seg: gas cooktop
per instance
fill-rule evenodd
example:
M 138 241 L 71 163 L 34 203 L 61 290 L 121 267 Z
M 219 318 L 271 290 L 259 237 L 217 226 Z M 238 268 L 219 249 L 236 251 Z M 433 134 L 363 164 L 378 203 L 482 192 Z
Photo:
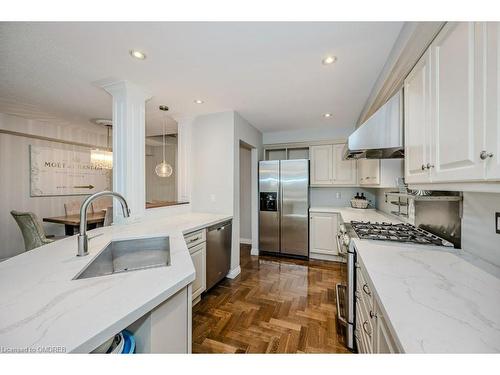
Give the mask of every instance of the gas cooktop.
M 389 241 L 401 242 L 428 245 L 453 247 L 453 244 L 425 230 L 406 223 L 395 224 L 382 222 L 383 223 L 373 223 L 367 222 L 351 221 L 351 225 L 357 236 L 361 239 L 365 239 Z

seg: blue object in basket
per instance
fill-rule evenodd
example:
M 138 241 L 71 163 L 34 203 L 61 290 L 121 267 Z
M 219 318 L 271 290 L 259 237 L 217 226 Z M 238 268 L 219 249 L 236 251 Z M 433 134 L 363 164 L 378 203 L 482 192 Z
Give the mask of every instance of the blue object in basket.
M 122 333 L 124 340 L 124 345 L 121 354 L 133 354 L 135 351 L 135 339 L 132 333 L 126 330 L 125 329 Z

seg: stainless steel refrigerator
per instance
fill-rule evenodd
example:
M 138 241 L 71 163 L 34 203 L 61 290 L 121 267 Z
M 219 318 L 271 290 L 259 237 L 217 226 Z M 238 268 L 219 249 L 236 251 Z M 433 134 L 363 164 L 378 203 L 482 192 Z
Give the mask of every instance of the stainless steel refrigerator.
M 300 160 L 263 161 L 259 162 L 259 198 L 260 202 L 259 221 L 259 251 L 278 254 L 305 257 L 309 257 L 309 224 L 308 220 L 309 198 L 309 160 L 299 159 Z

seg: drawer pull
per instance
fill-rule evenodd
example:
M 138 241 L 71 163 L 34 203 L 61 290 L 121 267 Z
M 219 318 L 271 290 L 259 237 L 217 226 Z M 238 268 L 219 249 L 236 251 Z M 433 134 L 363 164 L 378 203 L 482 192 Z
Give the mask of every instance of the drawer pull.
M 367 328 L 366 328 L 368 325 L 368 321 L 364 321 L 362 326 L 363 328 L 363 329 L 367 335 L 371 337 L 372 332 L 370 330 L 369 332 Z
M 372 318 L 377 318 L 377 314 L 375 312 L 371 311 L 369 312 L 370 318 L 374 319 Z
M 194 238 L 190 240 L 189 239 L 189 243 L 195 242 L 201 239 L 199 238 L 201 237 L 197 237 L 195 238 Z
M 371 292 L 367 284 L 364 284 L 362 288 L 365 293 L 369 296 L 371 296 Z

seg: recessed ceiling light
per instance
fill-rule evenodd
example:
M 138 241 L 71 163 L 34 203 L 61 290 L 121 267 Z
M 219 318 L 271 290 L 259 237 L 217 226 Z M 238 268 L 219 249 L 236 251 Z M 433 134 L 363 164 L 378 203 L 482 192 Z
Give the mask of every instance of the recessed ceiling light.
M 336 62 L 337 58 L 336 56 L 326 56 L 322 61 L 323 65 L 328 65 L 333 63 Z
M 326 113 L 323 115 L 325 118 L 329 118 L 332 117 L 332 114 L 330 113 Z
M 205 102 L 203 100 L 199 99 L 198 99 L 194 101 L 194 103 L 198 104 L 202 104 Z
M 146 57 L 146 56 L 143 52 L 136 50 L 130 50 L 130 55 L 135 58 L 140 60 L 144 60 Z

